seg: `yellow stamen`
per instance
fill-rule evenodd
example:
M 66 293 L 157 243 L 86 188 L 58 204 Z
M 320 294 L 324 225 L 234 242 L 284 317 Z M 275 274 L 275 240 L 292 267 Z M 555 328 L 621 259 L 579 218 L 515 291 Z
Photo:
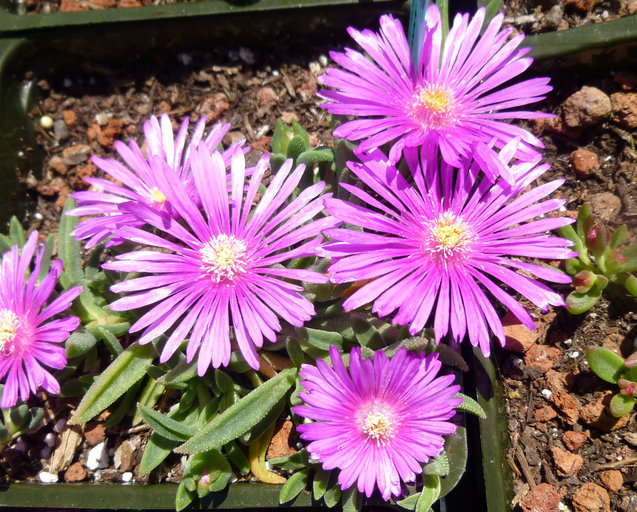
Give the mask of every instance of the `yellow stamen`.
M 431 255 L 435 255 L 445 261 L 458 256 L 466 256 L 469 244 L 473 241 L 474 237 L 467 225 L 461 218 L 450 212 L 445 212 L 427 226 L 423 247 L 424 251 Z
M 377 444 L 384 444 L 389 438 L 393 437 L 394 429 L 388 416 L 379 411 L 375 410 L 367 415 L 364 422 L 363 431 L 369 438 L 375 440 Z
M 245 242 L 239 240 L 232 236 L 221 234 L 214 238 L 203 247 L 200 252 L 202 259 L 202 270 L 209 274 L 214 281 L 218 283 L 224 281 L 231 281 L 245 272 L 247 264 L 246 257 L 246 252 L 247 248 Z
M 12 343 L 15 339 L 20 323 L 20 319 L 14 312 L 8 309 L 4 309 L 0 311 L 0 352 L 6 355 L 10 355 L 14 349 Z
M 162 205 L 165 203 L 166 199 L 165 195 L 156 187 L 153 187 L 149 192 L 148 196 L 153 205 Z
M 440 129 L 454 122 L 455 118 L 455 101 L 451 92 L 447 89 L 438 85 L 431 84 L 417 88 L 410 110 L 410 115 L 418 121 L 426 129 Z

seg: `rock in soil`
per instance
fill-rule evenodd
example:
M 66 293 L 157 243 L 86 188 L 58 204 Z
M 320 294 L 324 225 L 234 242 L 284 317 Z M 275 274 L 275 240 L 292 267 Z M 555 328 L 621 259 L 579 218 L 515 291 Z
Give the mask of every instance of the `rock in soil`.
M 575 512 L 610 512 L 610 499 L 606 490 L 598 485 L 590 482 L 585 484 L 576 491 L 572 501 Z
M 533 488 L 521 501 L 520 504 L 521 509 L 525 512 L 556 512 L 558 509 L 561 497 L 557 490 L 551 485 L 547 483 L 541 483 Z

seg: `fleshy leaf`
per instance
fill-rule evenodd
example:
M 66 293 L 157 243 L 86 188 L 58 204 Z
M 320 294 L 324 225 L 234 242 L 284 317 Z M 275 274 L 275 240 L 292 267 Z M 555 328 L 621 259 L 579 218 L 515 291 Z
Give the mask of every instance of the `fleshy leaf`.
M 268 461 L 271 466 L 279 467 L 288 470 L 293 471 L 305 468 L 309 463 L 309 453 L 303 449 L 289 456 L 270 459 Z
M 83 424 L 90 420 L 113 403 L 145 375 L 152 362 L 158 355 L 153 344 L 141 345 L 135 343 L 131 345 L 110 364 L 95 381 L 79 404 L 75 412 L 69 421 L 70 424 Z
M 291 476 L 288 479 L 282 487 L 279 496 L 279 500 L 281 504 L 287 503 L 295 499 L 304 489 L 306 487 L 308 474 L 308 468 L 295 473 Z
M 168 439 L 174 441 L 185 441 L 191 438 L 197 431 L 196 427 L 192 425 L 186 425 L 168 417 L 155 410 L 140 404 L 138 408 L 143 419 L 155 432 Z
M 83 355 L 90 350 L 96 345 L 97 341 L 96 337 L 92 334 L 88 332 L 74 332 L 67 340 L 65 344 L 65 350 L 67 359 L 69 359 Z
M 441 486 L 439 477 L 434 475 L 423 475 L 423 488 L 416 503 L 415 512 L 428 512 L 431 507 L 439 498 Z
M 192 454 L 220 448 L 227 443 L 247 433 L 253 426 L 257 425 L 290 389 L 294 384 L 297 372 L 297 368 L 291 368 L 281 372 L 236 402 L 201 429 L 188 441 L 174 450 L 178 453 Z
M 612 415 L 618 418 L 630 413 L 633 409 L 636 401 L 634 397 L 630 397 L 619 393 L 612 397 L 609 407 Z
M 323 497 L 328 487 L 331 475 L 331 473 L 320 468 L 316 468 L 313 479 L 312 489 L 312 493 L 313 499 L 318 501 Z
M 601 347 L 586 350 L 586 358 L 592 371 L 602 379 L 610 383 L 617 383 L 621 373 L 625 370 L 624 361 L 622 357 L 608 349 Z
M 139 473 L 142 475 L 146 475 L 161 463 L 172 451 L 179 443 L 178 441 L 172 441 L 161 436 L 158 433 L 154 432 L 151 436 L 144 450 L 140 464 Z
M 471 413 L 483 419 L 486 418 L 486 414 L 482 408 L 477 401 L 470 397 L 459 392 L 456 396 L 462 398 L 462 402 L 457 406 L 457 410 Z

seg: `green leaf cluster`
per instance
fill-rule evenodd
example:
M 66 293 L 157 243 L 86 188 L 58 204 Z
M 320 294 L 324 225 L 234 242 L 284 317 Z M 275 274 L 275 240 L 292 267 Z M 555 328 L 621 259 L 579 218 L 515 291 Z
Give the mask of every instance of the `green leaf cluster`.
M 637 242 L 627 245 L 628 230 L 626 225 L 622 225 L 613 231 L 600 219 L 593 214 L 589 204 L 584 204 L 579 211 L 575 230 L 571 225 L 563 227 L 558 230 L 561 236 L 572 241 L 579 256 L 566 260 L 566 272 L 573 277 L 574 290 L 566 299 L 568 310 L 574 314 L 581 314 L 591 309 L 597 302 L 606 288 L 610 285 L 621 287 L 632 297 L 637 297 L 637 277 L 633 273 L 637 271 Z
M 620 390 L 611 400 L 609 407 L 611 414 L 616 417 L 620 417 L 630 413 L 633 409 L 637 400 L 637 352 L 634 353 L 625 360 L 619 355 L 606 348 L 600 347 L 596 347 L 587 350 L 586 354 L 586 358 L 592 371 L 605 381 L 619 386 Z

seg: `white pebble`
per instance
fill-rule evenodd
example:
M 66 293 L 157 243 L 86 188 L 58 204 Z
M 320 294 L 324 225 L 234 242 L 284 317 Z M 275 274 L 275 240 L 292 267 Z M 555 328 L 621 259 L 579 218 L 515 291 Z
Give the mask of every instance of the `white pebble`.
M 313 61 L 309 63 L 309 68 L 311 72 L 315 75 L 317 75 L 319 74 L 321 70 L 321 66 L 318 62 L 314 61 Z
M 53 428 L 54 432 L 60 433 L 64 428 L 66 426 L 67 420 L 63 418 L 62 418 L 56 422 Z
M 575 351 L 569 354 L 570 359 L 571 358 L 574 359 L 578 358 L 581 354 L 579 351 Z
M 571 345 L 573 341 L 572 338 L 571 338 L 564 340 L 564 342 L 563 343 L 567 345 Z
M 24 157 L 24 152 L 20 150 L 17 152 L 17 156 L 20 158 Z
M 122 481 L 123 482 L 128 483 L 132 481 L 133 477 L 133 473 L 129 471 L 122 473 L 121 477 Z
M 43 115 L 40 119 L 40 124 L 42 128 L 46 130 L 50 130 L 53 127 L 54 123 L 53 119 L 49 116 L 47 115 Z
M 111 114 L 103 111 L 96 114 L 95 114 L 94 118 L 97 124 L 101 125 L 102 126 L 106 125 L 113 115 Z
M 322 67 L 326 67 L 329 61 L 328 62 L 328 57 L 325 55 L 320 55 L 318 58 L 318 60 L 320 64 Z
M 590 314 L 589 312 L 589 317 L 594 319 L 598 317 L 597 313 L 593 312 L 591 312 Z
M 56 435 L 52 433 L 47 433 L 44 439 L 45 444 L 50 448 L 51 448 L 55 445 L 57 437 Z
M 565 205 L 561 205 L 563 206 L 560 206 L 558 210 L 561 212 L 567 211 L 567 209 Z
M 252 65 L 250 64 L 255 64 L 256 60 L 256 59 L 253 53 L 250 49 L 243 47 L 239 49 L 239 58 L 247 64 Z
M 548 389 L 543 389 L 541 392 L 542 396 L 547 399 L 547 400 L 551 398 L 552 394 L 552 392 Z
M 182 65 L 187 66 L 191 64 L 193 60 L 193 58 L 190 54 L 186 53 L 181 53 L 177 56 L 179 61 Z
M 87 456 L 86 467 L 91 470 L 95 470 L 99 468 L 104 468 L 108 467 L 108 454 L 105 442 L 101 442 L 95 446 L 88 452 Z
M 272 76 L 280 76 L 280 71 L 275 69 L 271 72 Z
M 55 474 L 46 471 L 42 471 L 38 473 L 38 475 L 39 480 L 43 483 L 54 483 L 58 482 L 58 476 Z
M 520 368 L 523 362 L 521 358 L 514 358 L 512 361 L 512 366 Z
M 566 512 L 568 509 L 564 503 L 560 502 L 559 501 L 558 507 L 558 511 L 561 512 Z

